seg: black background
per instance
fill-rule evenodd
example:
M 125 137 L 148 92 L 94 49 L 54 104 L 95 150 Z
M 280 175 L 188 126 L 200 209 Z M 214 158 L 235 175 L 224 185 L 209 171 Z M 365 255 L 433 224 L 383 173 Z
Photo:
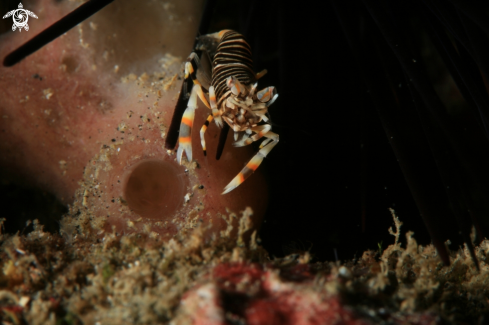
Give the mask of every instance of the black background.
M 361 256 L 365 249 L 378 250 L 379 242 L 385 247 L 393 242 L 394 238 L 388 234 L 388 228 L 394 225 L 389 208 L 394 208 L 404 225 L 402 231 L 413 230 L 419 243 L 428 244 L 430 239 L 369 97 L 333 9 L 327 1 L 284 2 L 280 1 L 255 1 L 247 2 L 217 1 L 210 32 L 232 27 L 244 34 L 252 47 L 256 71 L 267 69 L 268 73 L 260 82 L 260 87 L 275 85 L 280 97 L 269 109 L 274 131 L 280 135 L 280 141 L 262 165 L 267 172 L 271 190 L 271 200 L 261 235 L 264 245 L 272 255 L 279 256 L 309 249 L 318 260 L 348 259 Z M 455 229 L 450 229 L 452 242 L 459 239 Z M 431 172 L 437 173 L 434 164 Z

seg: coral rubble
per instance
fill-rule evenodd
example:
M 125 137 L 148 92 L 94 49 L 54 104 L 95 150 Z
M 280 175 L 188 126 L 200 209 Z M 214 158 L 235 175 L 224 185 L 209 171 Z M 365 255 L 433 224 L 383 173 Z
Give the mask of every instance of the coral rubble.
M 412 233 L 407 232 L 407 248 L 399 245 L 400 221 L 396 220 L 396 242 L 381 252 L 366 251 L 360 259 L 343 262 L 312 262 L 309 252 L 272 259 L 261 246 L 251 223 L 252 209 L 246 209 L 240 218 L 233 214 L 221 216 L 228 225 L 227 229 L 209 239 L 204 234 L 208 226 L 197 220 L 168 242 L 142 233 L 122 234 L 106 233 L 103 238 L 84 235 L 84 224 L 69 224 L 74 228 L 61 235 L 44 232 L 40 224 L 34 220 L 34 230 L 26 235 L 0 235 L 0 320 L 5 324 L 309 324 L 437 324 L 484 323 L 487 319 L 487 283 L 489 271 L 486 255 L 489 250 L 489 241 L 483 241 L 476 250 L 480 265 L 479 272 L 465 249 L 451 252 L 451 266 L 444 267 L 432 245 L 424 247 L 417 244 Z

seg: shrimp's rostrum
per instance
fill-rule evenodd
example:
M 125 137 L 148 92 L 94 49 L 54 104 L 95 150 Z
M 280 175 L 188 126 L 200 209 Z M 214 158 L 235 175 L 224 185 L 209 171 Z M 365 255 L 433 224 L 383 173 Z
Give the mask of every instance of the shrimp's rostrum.
M 266 138 L 261 144 L 259 150 L 239 173 L 225 188 L 223 194 L 230 192 L 246 180 L 259 166 L 263 160 L 279 141 L 279 135 L 272 132 L 267 116 L 268 108 L 278 97 L 274 87 L 267 87 L 257 92 L 257 80 L 265 74 L 266 70 L 254 73 L 250 47 L 241 34 L 231 30 L 223 31 L 199 37 L 195 50 L 203 53 L 201 58 L 194 52 L 189 56 L 185 65 L 185 79 L 192 78 L 193 85 L 185 112 L 180 125 L 179 142 L 177 153 L 177 160 L 181 164 L 184 150 L 188 160 L 192 161 L 192 146 L 191 135 L 194 117 L 197 106 L 197 95 L 211 111 L 200 131 L 201 143 L 205 156 L 206 152 L 205 132 L 210 123 L 214 120 L 216 125 L 220 128 L 224 126 L 223 121 L 234 131 L 234 147 L 240 147 L 248 145 L 255 141 Z M 211 59 L 212 65 L 211 71 L 207 71 L 201 61 L 207 59 L 206 55 Z

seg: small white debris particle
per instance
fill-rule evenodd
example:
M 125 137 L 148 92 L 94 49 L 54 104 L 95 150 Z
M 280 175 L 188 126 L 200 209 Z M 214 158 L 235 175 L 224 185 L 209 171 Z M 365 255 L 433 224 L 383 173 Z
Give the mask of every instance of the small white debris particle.
M 50 98 L 53 94 L 53 90 L 50 88 L 46 89 L 45 90 L 44 88 L 43 93 L 45 97 L 45 98 L 49 100 Z
M 19 299 L 19 304 L 20 306 L 25 308 L 29 302 L 30 301 L 30 297 L 26 296 L 24 296 Z
M 351 274 L 350 270 L 348 270 L 345 266 L 341 266 L 338 271 L 339 275 L 346 278 L 350 278 L 352 274 Z
M 136 229 L 134 222 L 130 220 L 127 221 L 127 226 L 130 228 Z

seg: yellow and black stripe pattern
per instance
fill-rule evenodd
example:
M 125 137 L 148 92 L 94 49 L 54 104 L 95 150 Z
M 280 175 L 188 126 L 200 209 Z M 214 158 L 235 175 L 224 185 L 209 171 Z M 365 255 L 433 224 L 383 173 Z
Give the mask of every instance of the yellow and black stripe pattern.
M 207 155 L 206 150 L 206 145 L 204 135 L 207 129 L 214 118 L 213 115 L 209 115 L 201 129 L 200 134 L 201 132 L 201 143 L 203 150 L 204 156 L 206 156 Z
M 271 131 L 271 124 L 258 124 L 267 121 L 266 115 L 268 106 L 274 102 L 278 95 L 273 87 L 268 87 L 256 93 L 257 81 L 266 71 L 255 74 L 250 46 L 241 34 L 231 30 L 225 30 L 216 33 L 200 36 L 195 51 L 201 51 L 202 56 L 198 56 L 196 52 L 192 52 L 188 58 L 185 67 L 185 79 L 194 81 L 186 109 L 181 120 L 179 138 L 179 146 L 177 152 L 177 161 L 181 164 L 184 151 L 188 160 L 192 162 L 192 138 L 191 134 L 198 97 L 211 111 L 200 131 L 201 142 L 204 155 L 206 155 L 205 133 L 212 121 L 219 127 L 229 126 L 235 131 L 235 147 L 246 146 L 265 137 L 260 149 L 224 189 L 223 195 L 228 193 L 237 187 L 253 174 L 268 154 L 279 141 L 279 136 Z M 184 82 L 183 91 L 189 86 Z M 210 71 L 210 62 L 212 60 L 212 71 Z
M 255 74 L 253 68 L 253 63 L 250 45 L 246 41 L 242 35 L 232 30 L 221 31 L 223 34 L 216 50 L 213 61 L 213 65 L 212 84 L 215 90 L 215 95 L 218 100 L 217 107 L 220 107 L 221 102 L 225 99 L 223 95 L 229 90 L 226 81 L 228 77 L 236 77 L 243 85 L 248 85 L 256 81 Z

